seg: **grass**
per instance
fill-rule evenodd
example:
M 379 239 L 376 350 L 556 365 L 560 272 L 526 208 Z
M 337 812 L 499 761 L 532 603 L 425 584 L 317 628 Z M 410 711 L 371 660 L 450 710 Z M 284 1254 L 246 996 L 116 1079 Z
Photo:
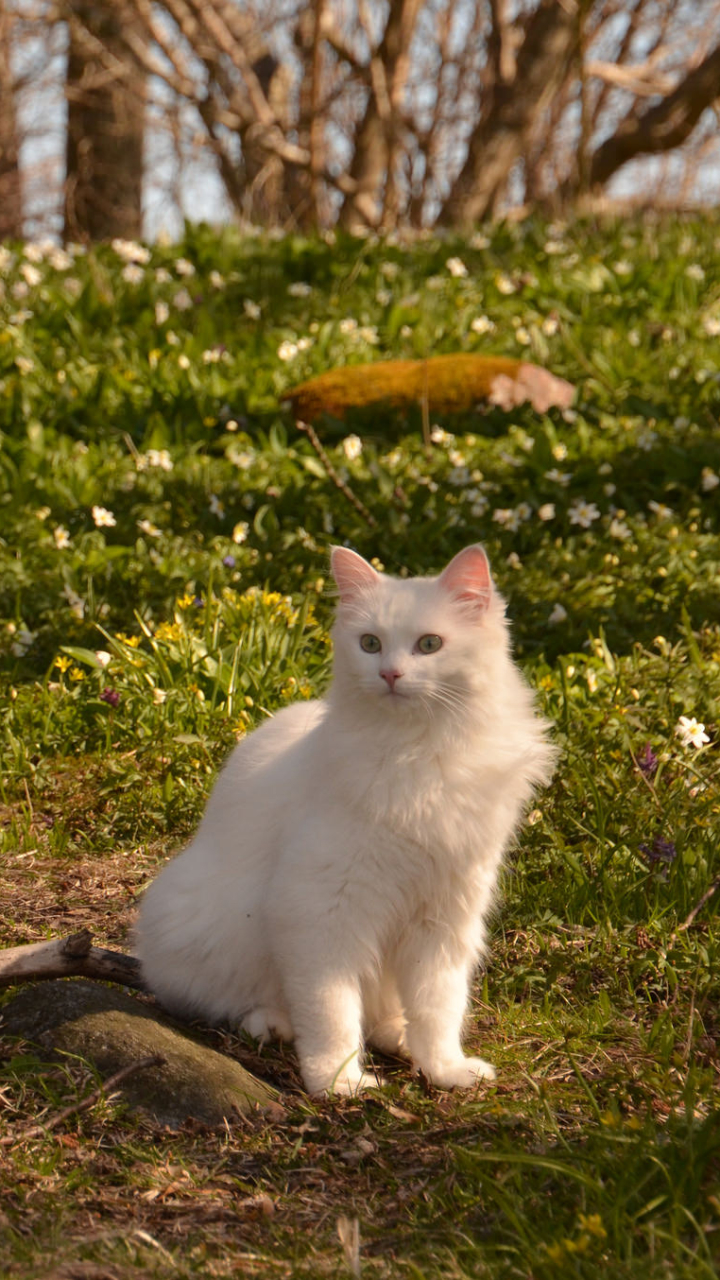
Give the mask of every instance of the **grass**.
M 196 823 L 218 765 L 236 739 L 285 702 L 321 693 L 329 675 L 327 547 L 344 540 L 396 573 L 435 572 L 461 545 L 482 540 L 509 605 L 517 654 L 556 730 L 562 761 L 509 856 L 488 970 L 476 983 L 467 1041 L 498 1066 L 498 1083 L 473 1095 L 441 1093 L 384 1063 L 390 1084 L 375 1098 L 321 1105 L 303 1096 L 292 1051 L 213 1032 L 214 1042 L 282 1089 L 283 1111 L 211 1132 L 192 1125 L 173 1135 L 103 1099 L 38 1138 L 26 1134 L 97 1088 L 92 1067 L 72 1059 L 48 1068 L 27 1044 L 3 1044 L 0 1269 L 10 1277 L 331 1276 L 557 1278 L 593 1276 L 685 1280 L 717 1275 L 720 1253 L 718 711 L 720 689 L 718 356 L 720 328 L 720 222 L 503 225 L 469 242 L 426 240 L 407 246 L 353 240 L 253 239 L 191 227 L 182 246 L 103 248 L 65 258 L 46 246 L 16 246 L 0 255 L 0 736 L 0 888 L 5 946 L 90 927 L 107 945 L 124 946 L 141 889 Z M 420 413 L 378 409 L 316 424 L 333 466 L 378 525 L 349 502 L 280 402 L 289 387 L 336 364 L 450 351 L 527 356 L 578 385 L 573 411 L 478 410 L 432 423 L 433 450 L 423 449 Z

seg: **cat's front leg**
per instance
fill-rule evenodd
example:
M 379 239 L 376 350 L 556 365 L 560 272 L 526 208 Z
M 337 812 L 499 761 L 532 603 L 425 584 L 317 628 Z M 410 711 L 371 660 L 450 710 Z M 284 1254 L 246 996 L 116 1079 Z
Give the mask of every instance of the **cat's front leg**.
M 495 1069 L 482 1058 L 465 1056 L 462 1049 L 461 1038 L 467 1003 L 469 979 L 472 966 L 470 958 L 450 959 L 439 932 L 432 926 L 419 928 L 417 934 L 398 957 L 397 974 L 407 1022 L 405 1034 L 408 1049 L 414 1065 L 434 1084 L 442 1088 L 472 1087 L 482 1080 L 494 1080 Z
M 304 1084 L 310 1094 L 353 1095 L 365 1089 L 378 1087 L 379 1079 L 362 1068 L 361 1005 L 359 982 L 343 972 L 321 975 L 302 965 L 287 974 L 284 985 L 295 1035 L 295 1042 Z

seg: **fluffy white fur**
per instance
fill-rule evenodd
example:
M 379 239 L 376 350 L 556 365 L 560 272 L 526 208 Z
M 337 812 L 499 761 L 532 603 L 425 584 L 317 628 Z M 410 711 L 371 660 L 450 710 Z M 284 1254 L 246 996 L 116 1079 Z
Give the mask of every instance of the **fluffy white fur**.
M 548 779 L 553 757 L 529 689 L 511 659 L 502 599 L 493 586 L 485 553 L 475 545 L 458 554 L 439 577 L 401 580 L 379 574 L 353 551 L 336 547 L 331 561 L 340 599 L 334 631 L 334 681 L 325 699 L 284 708 L 236 747 L 217 782 L 194 842 L 162 871 L 143 899 L 137 936 L 145 980 L 170 1010 L 240 1023 L 251 1035 L 294 1038 L 308 1091 L 352 1093 L 377 1082 L 361 1063 L 365 1043 L 406 1056 L 438 1087 L 468 1086 L 495 1073 L 483 1059 L 463 1056 L 461 1036 L 470 979 L 483 947 L 484 931 L 503 851 L 535 786 Z M 365 652 L 360 640 L 368 635 L 379 640 L 379 652 Z

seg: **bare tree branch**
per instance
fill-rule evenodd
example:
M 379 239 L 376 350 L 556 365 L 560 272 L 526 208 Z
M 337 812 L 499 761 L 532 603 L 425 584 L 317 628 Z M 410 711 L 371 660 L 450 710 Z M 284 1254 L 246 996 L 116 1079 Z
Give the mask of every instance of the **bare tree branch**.
M 628 113 L 614 134 L 599 147 L 592 157 L 590 171 L 590 187 L 597 188 L 604 186 L 615 172 L 637 156 L 647 154 L 662 154 L 679 146 L 689 137 L 703 112 L 720 97 L 720 44 L 695 69 L 691 71 L 672 92 L 642 114 Z

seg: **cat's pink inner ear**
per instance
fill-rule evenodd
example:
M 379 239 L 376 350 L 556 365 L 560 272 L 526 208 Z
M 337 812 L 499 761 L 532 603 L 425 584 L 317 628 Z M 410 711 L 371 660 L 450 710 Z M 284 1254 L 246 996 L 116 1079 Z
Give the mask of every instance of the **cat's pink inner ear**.
M 348 603 L 376 584 L 379 576 L 374 568 L 358 554 L 349 549 L 341 547 L 333 547 L 331 555 L 331 569 L 342 603 Z
M 483 549 L 478 545 L 472 545 L 456 555 L 440 576 L 439 583 L 450 594 L 452 598 L 475 606 L 478 612 L 484 612 L 492 599 L 493 585 L 488 559 Z

